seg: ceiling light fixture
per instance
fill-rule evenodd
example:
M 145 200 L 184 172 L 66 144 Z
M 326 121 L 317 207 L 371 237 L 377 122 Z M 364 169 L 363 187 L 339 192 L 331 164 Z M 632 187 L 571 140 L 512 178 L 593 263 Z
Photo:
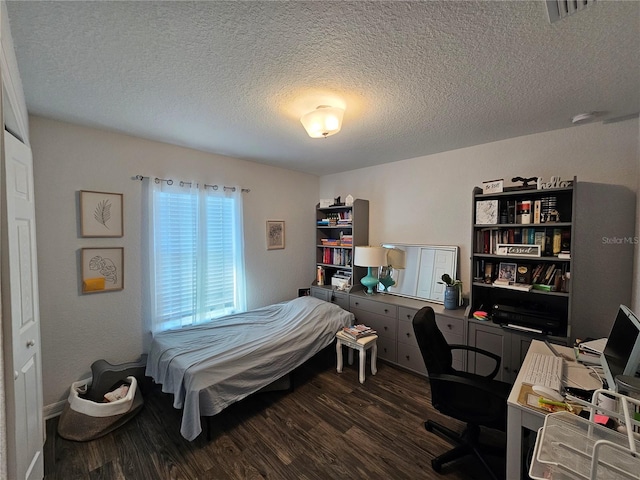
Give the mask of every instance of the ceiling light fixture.
M 341 129 L 344 109 L 337 107 L 333 107 L 326 105 L 320 105 L 314 110 L 302 116 L 300 120 L 304 127 L 310 137 L 315 138 L 327 137 L 338 133 Z

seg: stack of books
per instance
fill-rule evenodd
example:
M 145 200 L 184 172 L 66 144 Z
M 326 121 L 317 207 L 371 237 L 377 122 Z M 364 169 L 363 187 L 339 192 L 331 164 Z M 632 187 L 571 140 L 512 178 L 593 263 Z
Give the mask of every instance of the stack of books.
M 343 246 L 352 246 L 353 244 L 353 237 L 352 235 L 348 235 L 342 234 L 340 238 L 340 244 Z
M 370 327 L 362 324 L 354 325 L 348 327 L 344 327 L 342 332 L 350 338 L 357 340 L 364 337 L 375 335 L 377 332 Z
M 322 238 L 321 241 L 322 245 L 329 246 L 338 246 L 340 245 L 340 241 L 337 239 L 326 238 Z
M 501 288 L 511 289 L 515 290 L 526 291 L 530 291 L 533 287 L 532 285 L 524 283 L 513 282 L 511 281 L 498 279 L 493 282 L 493 286 Z

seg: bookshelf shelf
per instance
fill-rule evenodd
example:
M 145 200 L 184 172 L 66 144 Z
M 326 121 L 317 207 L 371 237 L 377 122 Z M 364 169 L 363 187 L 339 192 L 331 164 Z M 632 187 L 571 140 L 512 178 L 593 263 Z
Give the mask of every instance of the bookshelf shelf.
M 569 297 L 569 293 L 565 292 L 550 292 L 532 289 L 528 291 L 524 291 L 502 288 L 502 290 L 507 290 L 524 294 L 531 294 L 547 296 Z M 489 284 L 481 282 L 473 282 L 473 286 L 477 288 L 499 289 L 502 287 L 497 287 L 492 284 Z
M 473 227 L 483 229 L 491 229 L 514 228 L 525 228 L 546 229 L 567 227 L 571 227 L 571 222 L 547 222 L 549 223 L 535 224 L 518 224 L 510 223 L 488 224 L 474 224 Z
M 493 260 L 505 259 L 506 258 L 515 261 L 542 262 L 570 262 L 570 259 L 561 259 L 557 257 L 549 256 L 534 257 L 509 255 L 509 256 L 504 255 L 490 254 L 479 254 L 475 253 L 472 255 L 476 258 L 479 258 Z

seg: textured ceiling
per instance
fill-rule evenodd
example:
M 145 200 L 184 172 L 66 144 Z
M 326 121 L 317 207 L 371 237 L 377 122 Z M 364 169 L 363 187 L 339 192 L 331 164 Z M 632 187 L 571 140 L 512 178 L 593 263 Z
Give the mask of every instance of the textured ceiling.
M 640 2 L 601 2 L 551 25 L 543 1 L 301 2 L 253 1 L 145 2 L 7 1 L 9 17 L 29 113 L 321 175 L 571 126 L 570 117 L 587 110 L 604 112 L 600 120 L 622 117 L 640 111 Z M 310 139 L 299 122 L 300 115 L 333 97 L 347 105 L 342 132 L 326 139 Z

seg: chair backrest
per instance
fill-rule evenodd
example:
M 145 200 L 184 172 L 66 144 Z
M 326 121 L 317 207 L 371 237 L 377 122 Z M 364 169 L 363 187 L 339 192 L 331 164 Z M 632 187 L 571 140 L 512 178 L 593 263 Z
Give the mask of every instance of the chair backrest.
M 436 323 L 434 310 L 430 307 L 424 307 L 416 313 L 413 319 L 413 327 L 416 339 L 430 377 L 435 375 L 451 373 L 455 372 L 452 366 L 452 354 L 448 344 Z

